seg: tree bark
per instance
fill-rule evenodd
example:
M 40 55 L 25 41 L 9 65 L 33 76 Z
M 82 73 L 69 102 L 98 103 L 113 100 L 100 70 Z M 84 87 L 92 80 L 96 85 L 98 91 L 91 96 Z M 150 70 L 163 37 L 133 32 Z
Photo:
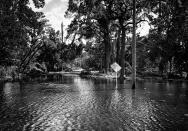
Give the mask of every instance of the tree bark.
M 27 59 L 28 60 L 24 62 L 27 62 L 23 65 L 22 69 L 22 72 L 24 72 L 26 68 L 34 56 L 37 52 L 37 51 L 41 49 L 43 45 L 41 45 L 41 46 L 35 49 L 30 55 Z M 42 41 L 42 43 L 43 43 L 43 42 Z
M 125 70 L 125 28 L 123 24 L 123 20 L 120 20 L 120 26 L 122 31 L 121 44 L 121 52 L 120 56 L 121 54 L 120 59 L 120 65 L 122 68 L 120 74 L 120 81 L 122 84 L 124 80 Z
M 104 37 L 105 51 L 105 59 L 104 63 L 105 67 L 105 73 L 107 73 L 110 66 L 111 54 L 111 45 L 109 35 L 109 31 L 107 28 L 106 31 L 104 33 Z
M 119 27 L 118 33 L 116 47 L 116 61 L 119 65 L 120 63 L 120 42 L 121 44 L 120 40 L 121 30 Z
M 105 57 L 103 63 L 105 73 L 107 73 L 110 66 L 111 58 L 111 51 L 112 47 L 110 41 L 109 30 L 109 26 L 110 22 L 106 19 L 101 19 L 99 20 L 98 21 L 100 25 L 101 29 L 101 30 L 103 33 L 103 41 L 105 49 Z

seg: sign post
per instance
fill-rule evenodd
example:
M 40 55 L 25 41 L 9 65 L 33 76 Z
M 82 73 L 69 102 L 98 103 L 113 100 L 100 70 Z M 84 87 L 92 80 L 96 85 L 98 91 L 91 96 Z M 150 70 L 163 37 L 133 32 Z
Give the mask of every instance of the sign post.
M 111 67 L 116 73 L 116 89 L 117 87 L 117 75 L 118 71 L 122 70 L 120 69 L 122 68 L 118 65 L 120 64 L 117 64 L 115 61 L 111 66 Z

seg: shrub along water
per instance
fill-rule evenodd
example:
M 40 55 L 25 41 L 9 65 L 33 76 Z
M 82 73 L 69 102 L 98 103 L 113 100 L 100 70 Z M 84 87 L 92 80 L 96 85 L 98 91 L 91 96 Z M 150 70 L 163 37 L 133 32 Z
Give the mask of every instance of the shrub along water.
M 3 80 L 8 81 L 6 80 L 11 81 L 12 81 L 20 78 L 20 74 L 18 72 L 18 67 L 16 66 L 7 66 L 9 67 L 0 66 L 0 80 L 1 80 L 5 81 Z

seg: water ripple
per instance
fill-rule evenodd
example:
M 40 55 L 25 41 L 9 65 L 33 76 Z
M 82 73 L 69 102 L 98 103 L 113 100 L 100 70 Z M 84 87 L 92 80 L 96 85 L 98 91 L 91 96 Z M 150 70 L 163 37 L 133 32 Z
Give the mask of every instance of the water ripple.
M 130 88 L 130 84 L 126 83 L 122 85 L 118 84 L 120 90 L 116 90 L 114 81 L 97 80 L 87 79 L 82 79 L 78 77 L 73 77 L 68 76 L 64 77 L 63 76 L 61 81 L 48 82 L 44 83 L 28 83 L 21 85 L 18 83 L 8 83 L 3 86 L 3 90 L 0 95 L 1 100 L 0 103 L 0 130 L 5 131 L 11 130 L 16 131 L 63 131 L 76 130 L 80 131 L 84 130 L 97 131 L 99 130 L 106 131 L 143 130 L 188 130 L 188 120 L 184 114 L 188 114 L 188 105 L 185 84 L 178 84 L 177 88 L 174 83 L 173 88 L 169 87 L 169 84 L 161 83 L 146 82 L 138 83 L 138 87 L 134 92 Z M 182 89 L 180 85 L 183 85 Z

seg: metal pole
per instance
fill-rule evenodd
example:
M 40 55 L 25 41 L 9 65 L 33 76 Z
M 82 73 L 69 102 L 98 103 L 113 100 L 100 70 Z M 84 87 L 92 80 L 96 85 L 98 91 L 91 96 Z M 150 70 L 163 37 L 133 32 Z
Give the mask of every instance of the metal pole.
M 132 89 L 135 89 L 136 85 L 136 0 L 133 0 L 133 34 L 132 49 Z

